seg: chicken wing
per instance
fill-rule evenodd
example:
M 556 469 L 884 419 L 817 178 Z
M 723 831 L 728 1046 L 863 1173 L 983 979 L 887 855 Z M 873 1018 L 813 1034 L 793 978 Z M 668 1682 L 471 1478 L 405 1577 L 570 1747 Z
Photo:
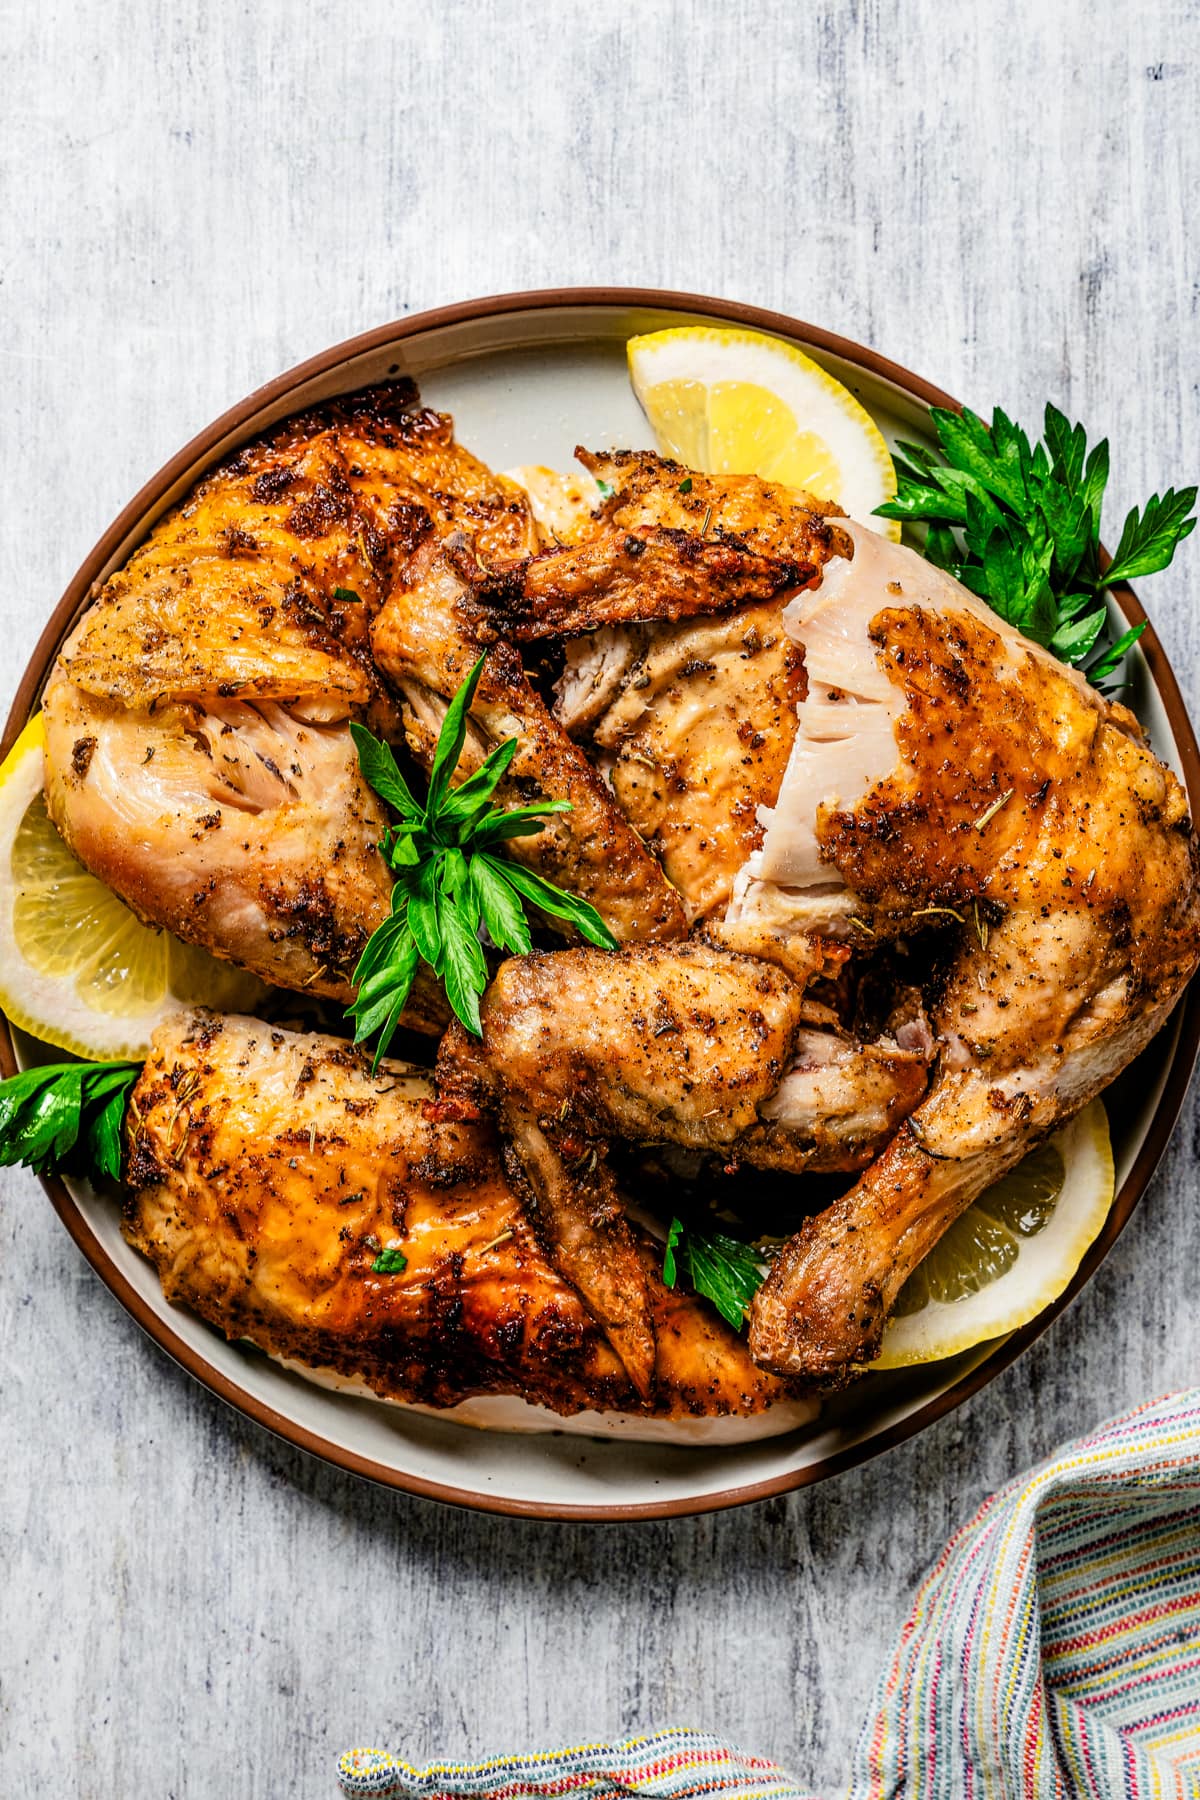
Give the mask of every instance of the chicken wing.
M 848 547 L 839 509 L 810 495 L 751 474 L 703 473 L 647 451 L 594 452 L 578 445 L 575 455 L 593 477 L 613 491 L 600 516 L 625 531 L 657 526 L 703 537 L 713 528 L 744 542 L 751 550 L 767 559 L 823 566 L 830 556 L 844 554 Z
M 378 733 L 397 736 L 400 722 L 370 658 L 369 623 L 398 569 L 420 544 L 467 526 L 489 553 L 516 556 L 537 542 L 523 494 L 455 444 L 451 420 L 421 407 L 412 383 L 401 380 L 288 421 L 222 464 L 158 524 L 125 566 L 110 577 L 61 652 L 45 696 L 47 795 L 51 816 L 73 851 L 144 918 L 282 985 L 346 999 L 354 964 L 370 932 L 387 915 L 390 880 L 375 847 L 387 819 L 360 777 L 347 721 L 364 717 Z M 405 1021 L 437 1025 L 445 1013 L 436 1006 Z
M 371 1073 L 369 1061 L 335 1038 L 273 1031 L 252 1019 L 183 1013 L 160 1028 L 128 1112 L 124 1233 L 156 1265 L 168 1299 L 188 1305 L 231 1338 L 248 1338 L 273 1355 L 366 1387 L 382 1397 L 446 1408 L 472 1395 L 515 1394 L 566 1415 L 593 1408 L 675 1420 L 758 1415 L 791 1398 L 791 1385 L 754 1369 L 742 1343 L 700 1301 L 665 1289 L 654 1272 L 660 1253 L 639 1233 L 635 1238 L 658 1342 L 651 1389 L 639 1395 L 593 1318 L 546 1258 L 486 1128 L 428 1121 L 423 1103 L 431 1090 L 426 1078 L 392 1062 Z
M 652 580 L 635 589 L 634 624 L 608 624 L 568 642 L 555 713 L 575 736 L 591 735 L 622 811 L 660 857 L 689 914 L 732 947 L 764 952 L 803 977 L 809 960 L 803 951 L 753 932 L 743 941 L 724 921 L 738 875 L 761 842 L 760 808 L 773 807 L 793 744 L 806 683 L 802 653 L 781 626 L 786 591 L 756 600 L 747 586 L 735 610 L 713 612 L 713 589 L 691 579 L 681 563 L 678 577 L 689 584 L 689 608 L 704 615 L 663 624 L 660 593 Z M 726 532 L 777 568 L 803 561 L 812 574 L 850 542 L 838 520 L 807 497 L 754 477 L 693 474 L 648 453 L 617 452 L 605 458 L 580 449 L 579 458 L 614 491 L 601 516 L 610 531 Z M 593 597 L 581 594 L 572 631 L 595 615 Z M 580 532 L 580 558 L 589 539 Z
M 484 581 L 479 597 L 495 627 L 517 642 L 648 620 L 672 620 L 723 611 L 809 585 L 829 557 L 847 546 L 834 512 L 811 498 L 752 476 L 703 476 L 647 453 L 615 452 L 605 456 L 576 450 L 587 467 L 616 490 L 597 515 L 592 529 L 567 544 L 542 551 L 519 564 L 494 570 Z
M 858 1184 L 786 1246 L 754 1304 L 750 1345 L 765 1366 L 827 1380 L 876 1353 L 889 1309 L 910 1271 L 964 1207 L 1040 1139 L 1107 1085 L 1158 1030 L 1200 960 L 1200 892 L 1196 844 L 1182 786 L 1151 752 L 1133 715 L 1006 625 L 942 571 L 860 527 L 852 527 L 856 554 L 796 607 L 792 627 L 809 654 L 810 687 L 784 793 L 758 857 L 757 879 L 796 895 L 806 933 L 820 920 L 839 933 L 851 917 L 876 936 L 940 924 L 958 939 L 951 972 L 932 1019 L 941 1051 L 930 1093 Z

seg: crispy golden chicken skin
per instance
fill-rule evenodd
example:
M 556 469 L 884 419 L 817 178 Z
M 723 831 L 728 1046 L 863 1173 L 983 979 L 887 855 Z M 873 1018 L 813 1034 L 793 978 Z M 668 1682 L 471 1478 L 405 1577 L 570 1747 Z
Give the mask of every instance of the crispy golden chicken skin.
M 397 736 L 400 721 L 370 657 L 369 623 L 399 569 L 420 544 L 464 527 L 493 554 L 519 555 L 537 541 L 524 496 L 455 443 L 451 420 L 421 407 L 412 383 L 401 380 L 291 419 L 219 466 L 161 521 L 129 561 L 107 581 L 59 656 L 45 697 L 47 796 L 52 818 L 75 853 L 143 917 L 281 984 L 345 999 L 357 954 L 386 913 L 391 882 L 374 848 L 386 818 L 360 777 L 347 721 L 363 717 L 383 735 Z
M 424 1103 L 431 1090 L 426 1078 L 386 1061 L 374 1076 L 366 1059 L 337 1038 L 273 1031 L 256 1020 L 184 1013 L 160 1028 L 127 1116 L 126 1238 L 157 1266 L 168 1299 L 188 1305 L 231 1338 L 248 1337 L 269 1353 L 364 1383 L 382 1397 L 446 1407 L 473 1395 L 516 1395 L 566 1414 L 594 1408 L 681 1419 L 758 1413 L 793 1390 L 753 1367 L 743 1344 L 700 1300 L 664 1289 L 654 1270 L 662 1252 L 637 1237 L 655 1331 L 655 1363 L 648 1391 L 640 1396 L 588 1310 L 547 1260 L 485 1126 L 428 1122 Z
M 597 513 L 591 528 L 512 567 L 497 569 L 485 577 L 480 594 L 488 619 L 509 638 L 519 642 L 641 621 L 666 621 L 719 612 L 801 588 L 814 581 L 827 558 L 845 548 L 846 540 L 831 510 L 806 496 L 752 476 L 702 475 L 648 453 L 615 452 L 602 456 L 578 448 L 577 457 L 616 490 Z
M 757 809 L 775 804 L 796 731 L 796 705 L 804 690 L 803 657 L 782 627 L 779 601 L 741 607 L 734 613 L 657 628 L 631 663 L 621 689 L 594 726 L 594 742 L 610 760 L 609 779 L 618 804 L 642 837 L 657 851 L 693 922 L 724 914 L 737 874 L 763 838 Z
M 934 921 L 957 940 L 949 980 L 931 1018 L 941 1048 L 927 1098 L 852 1190 L 787 1244 L 753 1306 L 751 1345 L 764 1365 L 827 1380 L 877 1353 L 884 1322 L 904 1280 L 962 1209 L 1038 1141 L 1105 1087 L 1157 1032 L 1200 960 L 1200 890 L 1197 849 L 1182 785 L 1150 750 L 1132 713 L 1088 688 L 1080 676 L 1011 629 L 951 579 L 914 554 L 855 527 L 856 557 L 836 594 L 805 596 L 795 627 L 820 675 L 825 613 L 838 641 L 829 674 L 843 687 L 815 700 L 815 724 L 805 719 L 778 863 L 768 830 L 764 868 L 799 883 L 810 871 L 825 894 L 843 882 L 856 917 L 878 935 Z M 874 775 L 859 794 L 842 785 L 851 768 Z
M 670 620 L 723 611 L 805 586 L 817 572 L 816 563 L 772 559 L 749 549 L 742 541 L 716 533 L 704 538 L 670 528 L 646 525 L 634 530 L 604 524 L 580 544 L 542 551 L 522 566 L 489 579 L 481 592 L 487 606 L 483 615 L 514 642 L 525 642 L 649 619 Z
M 600 516 L 615 526 L 628 530 L 657 526 L 703 536 L 714 528 L 743 541 L 752 551 L 769 559 L 821 566 L 832 555 L 843 554 L 847 547 L 839 509 L 806 493 L 750 474 L 702 473 L 647 451 L 594 452 L 578 445 L 576 456 L 595 478 L 614 490 Z
M 778 969 L 696 943 L 678 946 L 632 946 L 618 954 L 585 948 L 508 958 L 499 968 L 481 1004 L 482 1042 L 452 1028 L 443 1041 L 438 1062 L 439 1091 L 469 1093 L 476 1074 L 487 1090 L 531 1102 L 567 1134 L 618 1135 L 643 1143 L 663 1142 L 668 1122 L 671 1140 L 700 1149 L 725 1148 L 758 1124 L 759 1109 L 783 1079 L 802 1020 L 802 989 Z

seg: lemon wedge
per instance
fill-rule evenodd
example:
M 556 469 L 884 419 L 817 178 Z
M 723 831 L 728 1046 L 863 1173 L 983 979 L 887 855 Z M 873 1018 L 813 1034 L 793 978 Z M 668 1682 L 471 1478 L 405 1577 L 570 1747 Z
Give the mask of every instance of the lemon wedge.
M 890 1369 L 945 1358 L 1009 1333 L 1034 1318 L 1063 1292 L 1108 1216 L 1114 1194 L 1114 1166 L 1107 1118 L 1101 1101 L 1097 1100 L 988 1190 L 954 1223 L 905 1284 L 884 1335 L 882 1355 L 871 1368 Z
M 147 1053 L 152 1032 L 166 1016 L 187 1004 L 204 1004 L 225 1010 L 254 1011 L 268 990 L 259 980 L 143 922 L 70 853 L 47 814 L 43 794 L 44 730 L 40 713 L 28 723 L 0 770 L 0 1006 L 11 1022 L 39 1039 L 90 1060 L 139 1059 Z
M 781 340 L 751 330 L 697 326 L 669 329 L 632 338 L 626 347 L 633 389 L 654 431 L 658 450 L 689 467 L 707 473 L 752 473 L 839 505 L 854 519 L 899 542 L 899 524 L 872 517 L 875 507 L 895 496 L 897 483 L 893 462 L 880 431 L 854 395 L 806 354 Z

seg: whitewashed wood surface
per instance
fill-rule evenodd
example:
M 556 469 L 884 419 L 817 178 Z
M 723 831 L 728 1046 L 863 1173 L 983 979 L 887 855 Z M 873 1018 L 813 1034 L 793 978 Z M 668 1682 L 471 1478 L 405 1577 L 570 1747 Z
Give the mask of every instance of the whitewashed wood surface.
M 637 282 L 710 292 L 775 306 L 870 343 L 969 400 L 1035 420 L 1047 395 L 1114 439 L 1112 512 L 1200 469 L 1197 308 L 1200 303 L 1200 8 L 1189 0 L 979 0 L 964 6 L 873 0 L 355 0 L 179 0 L 172 7 L 9 0 L 0 6 L 0 608 L 4 707 L 54 600 L 104 525 L 149 473 L 209 418 L 265 378 L 335 340 L 411 310 L 481 293 L 572 282 Z M 817 1789 L 836 1792 L 883 1651 L 945 1536 L 1000 1481 L 1107 1413 L 1194 1378 L 1200 1346 L 1196 1106 L 1192 1105 L 1145 1203 L 1096 1282 L 1040 1344 L 982 1396 L 915 1443 L 817 1490 L 724 1517 L 616 1530 L 496 1522 L 381 1493 L 311 1461 L 240 1420 L 170 1365 L 91 1275 L 28 1175 L 6 1174 L 0 1211 L 0 1793 L 89 1796 L 329 1796 L 337 1750 L 376 1741 L 423 1760 L 695 1722 L 781 1758 Z M 1144 593 L 1191 700 L 1195 700 L 1199 547 Z

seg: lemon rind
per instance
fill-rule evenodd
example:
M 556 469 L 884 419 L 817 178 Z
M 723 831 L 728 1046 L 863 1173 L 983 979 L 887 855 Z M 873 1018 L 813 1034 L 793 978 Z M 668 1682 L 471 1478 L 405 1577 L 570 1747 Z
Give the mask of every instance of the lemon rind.
M 1107 1118 L 1102 1102 L 1097 1098 L 1053 1137 L 1067 1169 L 1062 1193 L 1044 1230 L 1024 1243 L 1016 1262 L 995 1281 L 974 1294 L 953 1302 L 932 1301 L 915 1313 L 893 1321 L 885 1330 L 882 1355 L 869 1368 L 883 1372 L 943 1360 L 1007 1336 L 1035 1319 L 1063 1294 L 1110 1214 L 1115 1188 L 1115 1169 Z
M 110 1013 L 89 1005 L 76 987 L 80 968 L 41 971 L 23 954 L 13 920 L 18 893 L 11 876 L 11 849 L 22 820 L 44 785 L 44 725 L 39 713 L 28 722 L 0 769 L 0 1009 L 15 1027 L 47 1045 L 88 1061 L 141 1060 L 147 1054 L 151 1036 L 159 1024 L 186 1003 L 165 984 L 160 994 L 139 1009 Z M 255 987 L 265 993 L 263 985 L 247 974 L 247 999 Z
M 880 479 L 876 505 L 896 494 L 896 476 L 891 454 L 879 428 L 860 401 L 838 379 L 797 346 L 746 328 L 693 326 L 640 334 L 627 341 L 627 357 L 633 391 L 653 424 L 653 411 L 647 400 L 654 387 L 668 381 L 692 380 L 707 386 L 715 378 L 752 380 L 776 394 L 793 412 L 799 429 L 825 436 L 832 453 L 841 464 L 863 465 L 863 449 Z M 821 409 L 849 436 L 841 439 L 859 454 L 848 457 L 822 428 Z M 705 367 L 705 351 L 723 359 L 740 349 L 743 360 L 740 369 Z M 895 522 L 876 519 L 870 507 L 862 522 L 896 540 L 900 529 Z M 779 370 L 788 369 L 796 386 L 790 396 L 778 379 Z M 822 403 L 814 409 L 813 402 L 817 395 Z

